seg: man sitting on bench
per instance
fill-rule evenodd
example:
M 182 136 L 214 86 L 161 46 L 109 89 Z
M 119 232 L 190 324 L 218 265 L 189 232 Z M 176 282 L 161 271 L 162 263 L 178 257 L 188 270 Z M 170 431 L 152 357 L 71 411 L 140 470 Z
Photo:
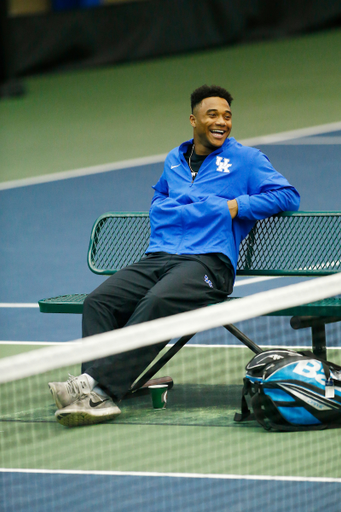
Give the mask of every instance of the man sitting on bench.
M 243 146 L 229 136 L 232 129 L 231 94 L 221 87 L 204 85 L 192 93 L 190 122 L 193 128 L 193 138 L 174 149 L 167 155 L 162 176 L 154 187 L 155 191 L 150 210 L 151 237 L 149 246 L 142 260 L 121 270 L 110 277 L 85 299 L 82 325 L 83 337 L 97 334 L 221 302 L 232 292 L 238 257 L 239 244 L 247 235 L 257 220 L 288 210 L 297 210 L 299 206 L 299 193 L 272 166 L 267 157 L 256 149 Z M 158 344 L 84 363 L 81 375 L 64 382 L 48 383 L 57 406 L 56 418 L 62 425 L 73 426 L 97 423 L 111 419 L 121 411 L 116 404 L 129 392 L 131 385 L 168 342 Z

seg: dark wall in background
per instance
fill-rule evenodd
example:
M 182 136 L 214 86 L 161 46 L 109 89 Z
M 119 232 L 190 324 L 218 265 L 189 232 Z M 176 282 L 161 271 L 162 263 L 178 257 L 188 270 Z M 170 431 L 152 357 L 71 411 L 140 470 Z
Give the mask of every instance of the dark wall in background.
M 1 2 L 0 0 L 0 85 L 4 81 L 9 71 L 6 69 L 7 61 L 6 55 L 10 52 L 6 52 L 7 36 L 6 32 L 7 22 L 6 24 L 7 19 L 6 15 L 7 11 L 7 6 L 5 1 Z
M 7 18 L 7 26 L 11 41 L 11 54 L 6 55 L 10 76 L 16 77 L 45 71 L 110 64 L 137 60 L 225 45 L 240 42 L 282 37 L 332 26 L 341 25 L 341 1 L 331 0 L 147 0 L 138 2 L 109 5 L 94 9 L 70 11 L 23 17 Z

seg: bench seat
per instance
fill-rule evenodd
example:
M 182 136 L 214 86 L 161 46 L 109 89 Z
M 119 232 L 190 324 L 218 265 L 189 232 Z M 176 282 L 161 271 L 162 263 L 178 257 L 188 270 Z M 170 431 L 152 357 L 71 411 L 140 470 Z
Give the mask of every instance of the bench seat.
M 82 314 L 83 310 L 83 303 L 88 294 L 69 294 L 43 299 L 38 302 L 40 312 L 45 313 L 57 313 L 78 314 Z
M 324 317 L 340 317 L 341 321 L 341 298 L 334 297 L 310 303 L 275 312 L 270 313 L 266 316 L 301 316 Z M 62 313 L 81 314 L 83 310 L 83 304 L 87 294 L 71 294 L 69 295 L 63 295 L 51 298 L 43 299 L 38 302 L 39 306 L 40 312 L 45 313 Z M 227 301 L 238 299 L 238 297 L 227 298 Z

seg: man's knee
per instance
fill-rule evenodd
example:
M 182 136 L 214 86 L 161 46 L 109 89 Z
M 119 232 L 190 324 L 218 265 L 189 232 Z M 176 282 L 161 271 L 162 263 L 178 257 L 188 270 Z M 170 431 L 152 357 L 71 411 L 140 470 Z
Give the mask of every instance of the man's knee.
M 170 300 L 165 296 L 151 289 L 146 296 L 141 300 L 130 319 L 127 325 L 140 323 L 162 317 L 170 315 L 174 313 L 172 305 Z
M 102 294 L 95 291 L 86 296 L 83 306 L 82 329 L 83 337 L 89 336 L 91 335 L 109 331 L 116 329 L 120 326 L 118 322 L 118 316 L 110 301 L 106 301 Z
M 88 313 L 96 311 L 100 309 L 100 305 L 99 294 L 94 291 L 88 295 L 87 296 L 84 301 L 83 306 L 83 315 L 87 315 Z

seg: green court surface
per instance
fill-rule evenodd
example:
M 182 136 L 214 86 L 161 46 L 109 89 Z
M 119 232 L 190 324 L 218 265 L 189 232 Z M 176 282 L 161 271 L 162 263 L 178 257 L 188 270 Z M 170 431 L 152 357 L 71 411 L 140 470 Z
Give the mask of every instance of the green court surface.
M 193 135 L 189 122 L 189 96 L 193 89 L 205 83 L 222 85 L 230 90 L 235 99 L 232 105 L 234 118 L 232 136 L 241 139 L 340 121 L 341 103 L 341 29 L 278 41 L 263 42 L 104 68 L 25 78 L 28 93 L 22 98 L 0 101 L 0 178 L 2 182 L 165 153 Z M 119 404 L 122 414 L 109 423 L 70 429 L 57 424 L 54 415 L 56 409 L 47 385 L 49 381 L 67 379 L 68 373 L 79 375 L 80 367 L 71 367 L 0 386 L 0 468 L 30 470 L 108 471 L 162 474 L 251 475 L 287 478 L 341 478 L 341 457 L 340 430 L 291 433 L 267 432 L 255 422 L 238 424 L 233 421 L 235 412 L 240 410 L 241 391 L 246 364 L 254 354 L 245 347 L 185 346 L 158 375 L 170 375 L 174 380 L 174 388 L 168 393 L 167 409 L 154 411 L 148 395 L 125 400 Z M 0 344 L 0 358 L 38 349 L 34 344 Z M 341 350 L 329 348 L 329 360 L 341 364 Z
M 193 89 L 205 83 L 216 83 L 230 90 L 235 99 L 232 105 L 234 118 L 232 136 L 241 139 L 339 121 L 341 109 L 341 29 L 288 39 L 236 46 L 124 65 L 26 78 L 27 95 L 21 98 L 0 101 L 0 182 L 153 155 L 163 154 L 191 137 L 189 97 Z
M 238 424 L 233 421 L 234 413 L 239 410 L 241 387 L 245 364 L 253 355 L 248 349 L 241 347 L 188 347 L 184 348 L 162 371 L 163 375 L 171 375 L 175 383 L 174 387 L 168 394 L 168 401 L 166 410 L 156 410 L 152 408 L 150 396 L 137 397 L 121 402 L 122 414 L 115 420 L 105 424 L 71 429 L 59 425 L 54 418 L 55 408 L 47 387 L 48 380 L 65 380 L 67 372 L 79 374 L 79 367 L 68 368 L 13 383 L 8 383 L 0 387 L 1 412 L 0 423 L 0 467 L 5 468 L 140 472 L 225 474 L 341 478 L 339 430 L 292 433 L 268 433 L 255 422 Z M 340 363 L 341 351 L 330 349 L 328 358 Z

